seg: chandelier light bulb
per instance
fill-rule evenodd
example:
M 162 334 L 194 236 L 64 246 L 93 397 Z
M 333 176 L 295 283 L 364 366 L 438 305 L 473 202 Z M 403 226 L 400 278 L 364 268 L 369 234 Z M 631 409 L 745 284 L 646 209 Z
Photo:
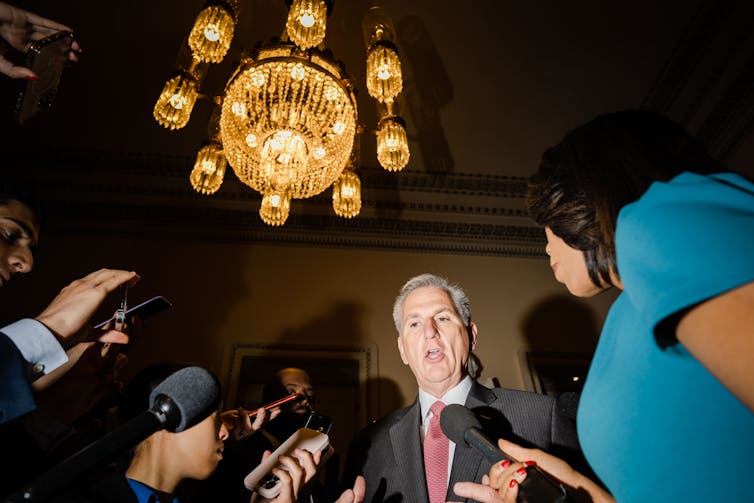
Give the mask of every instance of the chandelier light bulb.
M 377 134 L 377 154 L 378 160 L 383 168 L 389 171 L 400 171 L 407 165 L 410 155 L 405 128 L 401 120 L 397 117 L 388 117 L 381 120 Z
M 198 153 L 195 164 L 189 178 L 193 189 L 197 192 L 204 194 L 213 194 L 219 189 L 223 181 L 227 162 L 223 154 L 221 146 L 216 143 L 212 143 L 202 148 Z
M 403 85 L 401 63 L 394 46 L 388 42 L 381 41 L 377 43 L 369 50 L 367 58 L 367 78 L 366 76 L 367 89 L 370 96 L 382 103 L 392 102 L 402 90 Z
M 218 63 L 222 61 L 230 46 L 234 34 L 235 22 L 233 14 L 220 4 L 208 4 L 202 10 L 197 17 L 188 39 L 188 43 L 195 57 L 200 61 L 210 63 Z
M 359 214 L 361 207 L 361 185 L 358 176 L 350 169 L 346 169 L 336 181 L 333 185 L 333 209 L 336 215 L 346 218 L 351 218 Z
M 312 13 L 308 12 L 304 14 L 302 14 L 299 18 L 299 20 L 300 24 L 306 28 L 310 28 L 314 25 L 315 21 L 315 19 Z
M 289 12 L 286 24 L 286 29 L 288 36 L 296 45 L 305 50 L 317 46 L 322 43 L 325 37 L 327 12 L 327 7 L 324 0 L 293 0 Z
M 181 72 L 167 81 L 156 103 L 153 111 L 153 115 L 156 121 L 163 127 L 173 130 L 183 128 L 188 122 L 194 105 L 198 97 L 198 85 L 195 79 L 186 73 Z
M 272 192 L 264 195 L 262 201 L 259 212 L 260 218 L 267 224 L 273 226 L 280 226 L 284 224 L 288 217 L 290 209 L 290 197 L 287 193 L 281 192 Z

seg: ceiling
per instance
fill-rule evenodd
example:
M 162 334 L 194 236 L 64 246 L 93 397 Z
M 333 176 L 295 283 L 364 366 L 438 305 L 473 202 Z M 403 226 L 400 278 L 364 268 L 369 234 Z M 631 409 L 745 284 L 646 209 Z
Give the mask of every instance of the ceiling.
M 206 139 L 210 100 L 199 101 L 186 128 L 172 132 L 158 126 L 152 117 L 154 103 L 177 58 L 178 50 L 203 2 L 188 0 L 106 2 L 70 0 L 66 2 L 26 1 L 26 9 L 72 26 L 84 51 L 79 62 L 66 70 L 53 109 L 22 125 L 15 124 L 10 113 L 19 83 L 2 78 L 2 126 L 3 169 L 19 172 L 37 181 L 45 198 L 56 204 L 49 225 L 57 232 L 108 233 L 114 224 L 130 233 L 192 239 L 201 225 L 204 240 L 409 249 L 508 256 L 541 256 L 542 233 L 530 223 L 523 209 L 525 178 L 535 170 L 542 151 L 572 128 L 602 112 L 639 107 L 657 109 L 682 123 L 728 165 L 754 176 L 754 2 L 647 0 L 620 1 L 586 0 L 573 2 L 486 0 L 463 2 L 443 0 L 385 0 L 379 3 L 394 19 L 404 74 L 404 91 L 399 103 L 409 134 L 411 159 L 405 171 L 390 174 L 377 166 L 373 134 L 363 135 L 361 176 L 364 205 L 360 215 L 347 221 L 332 215 L 329 191 L 309 200 L 294 200 L 288 222 L 279 229 L 262 224 L 257 213 L 261 197 L 228 173 L 223 187 L 213 197 L 195 194 L 187 181 L 195 153 Z M 358 90 L 360 122 L 371 132 L 376 127 L 375 107 L 364 88 L 364 47 L 360 20 L 372 1 L 338 0 L 328 23 L 325 44 L 345 64 Z M 218 95 L 242 50 L 281 34 L 287 9 L 284 0 L 241 0 L 242 10 L 231 52 L 223 63 L 211 66 L 202 91 L 209 96 Z

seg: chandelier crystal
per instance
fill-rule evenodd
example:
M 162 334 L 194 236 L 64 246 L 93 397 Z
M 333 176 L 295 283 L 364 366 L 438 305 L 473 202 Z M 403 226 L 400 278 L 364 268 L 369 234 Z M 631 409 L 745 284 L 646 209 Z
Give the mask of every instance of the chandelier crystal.
M 208 2 L 199 14 L 189 35 L 188 43 L 194 55 L 199 61 L 211 63 L 218 63 L 222 61 L 230 46 L 234 34 L 235 24 L 234 14 L 222 2 Z
M 153 115 L 156 121 L 162 126 L 172 130 L 183 128 L 189 121 L 191 112 L 198 97 L 198 84 L 195 78 L 186 72 L 180 72 L 166 82 L 154 108 Z
M 361 209 L 361 184 L 359 178 L 350 168 L 346 168 L 333 185 L 333 208 L 336 215 L 346 218 L 351 218 L 358 215 Z
M 193 189 L 202 194 L 213 194 L 219 189 L 223 181 L 227 162 L 222 150 L 222 146 L 219 143 L 213 142 L 204 147 L 198 152 L 194 167 L 190 175 L 190 182 Z
M 388 116 L 381 120 L 377 134 L 377 156 L 380 163 L 384 168 L 390 171 L 400 171 L 405 167 L 409 159 L 409 151 L 406 131 L 402 121 L 398 117 L 392 116 Z
M 352 218 L 361 211 L 361 183 L 355 171 L 358 162 L 356 138 L 365 128 L 359 123 L 355 91 L 344 66 L 323 47 L 327 18 L 333 6 L 331 0 L 285 0 L 290 7 L 282 40 L 259 46 L 251 53 L 244 54 L 226 84 L 223 94 L 215 98 L 217 109 L 209 123 L 210 142 L 199 151 L 189 178 L 194 191 L 210 195 L 220 188 L 228 164 L 240 181 L 261 194 L 260 217 L 268 225 L 281 226 L 287 221 L 292 200 L 313 197 L 332 185 L 333 212 L 340 217 Z M 199 13 L 181 54 L 190 52 L 190 57 L 179 58 L 178 71 L 165 85 L 155 106 L 154 117 L 163 128 L 176 129 L 184 127 L 198 98 L 207 62 L 218 63 L 226 56 L 236 29 L 239 7 L 237 0 L 208 1 Z M 362 25 L 367 47 L 366 82 L 367 92 L 378 102 L 377 159 L 386 170 L 398 171 L 408 163 L 409 153 L 405 124 L 398 114 L 396 100 L 403 87 L 401 64 L 390 19 L 380 8 L 371 7 Z
M 302 49 L 307 49 L 318 46 L 324 41 L 326 29 L 327 7 L 324 0 L 293 0 L 289 12 L 286 24 L 286 31 L 289 38 L 298 46 Z
M 289 190 L 292 198 L 307 198 L 321 193 L 335 181 L 348 161 L 353 145 L 357 122 L 355 98 L 338 67 L 320 53 L 311 51 L 306 58 L 294 57 L 296 49 L 291 43 L 260 51 L 257 57 L 241 65 L 227 85 L 220 121 L 220 131 L 226 157 L 240 181 L 263 194 L 268 186 L 276 190 Z
M 272 191 L 264 194 L 259 212 L 260 218 L 269 225 L 274 226 L 280 226 L 284 224 L 288 217 L 290 209 L 290 203 L 291 199 L 290 194 L 284 191 Z
M 392 45 L 386 42 L 379 42 L 370 49 L 367 58 L 367 76 L 366 81 L 369 94 L 375 99 L 383 103 L 392 102 L 397 95 L 402 91 L 403 86 L 401 64 L 396 51 Z

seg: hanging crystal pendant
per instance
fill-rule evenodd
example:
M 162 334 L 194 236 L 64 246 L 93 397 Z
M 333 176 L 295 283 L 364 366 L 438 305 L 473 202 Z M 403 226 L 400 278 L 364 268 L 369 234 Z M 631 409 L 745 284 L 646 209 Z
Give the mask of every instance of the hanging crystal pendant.
M 274 226 L 281 226 L 286 222 L 290 209 L 290 203 L 291 199 L 289 194 L 285 192 L 277 191 L 266 193 L 263 197 L 259 213 L 262 220 L 269 225 Z
M 366 82 L 368 91 L 371 97 L 383 103 L 391 101 L 402 91 L 403 85 L 402 78 L 401 63 L 394 46 L 386 42 L 379 42 L 371 47 L 368 54 L 366 67 L 367 71 L 367 75 Z
M 340 176 L 333 185 L 333 208 L 336 215 L 346 218 L 351 218 L 359 214 L 361 207 L 361 184 L 357 175 L 348 167 Z
M 193 169 L 190 175 L 190 182 L 194 191 L 204 194 L 213 194 L 219 189 L 223 181 L 227 162 L 223 154 L 221 145 L 217 143 L 213 142 L 199 150 Z
M 180 72 L 167 81 L 154 107 L 153 115 L 156 121 L 163 127 L 173 130 L 182 128 L 188 123 L 192 109 L 198 97 L 198 85 L 196 80 L 192 76 L 185 72 Z
M 289 38 L 298 46 L 302 49 L 306 49 L 317 46 L 322 43 L 325 37 L 327 14 L 327 7 L 324 0 L 293 0 L 289 12 L 286 24 L 286 30 Z
M 214 4 L 209 2 L 202 10 L 197 17 L 188 39 L 188 43 L 196 59 L 203 62 L 218 63 L 222 61 L 230 46 L 234 34 L 235 22 L 233 14 L 221 4 Z
M 405 127 L 402 120 L 398 117 L 394 116 L 389 116 L 380 120 L 377 136 L 377 154 L 378 160 L 383 168 L 389 171 L 399 171 L 405 167 L 409 160 L 410 155 Z

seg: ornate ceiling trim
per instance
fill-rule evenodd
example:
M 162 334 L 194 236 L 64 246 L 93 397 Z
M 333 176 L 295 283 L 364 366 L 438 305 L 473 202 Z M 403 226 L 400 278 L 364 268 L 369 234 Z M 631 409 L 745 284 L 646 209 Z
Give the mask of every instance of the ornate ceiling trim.
M 34 182 L 50 209 L 46 210 L 48 232 L 105 235 L 126 233 L 135 236 L 233 243 L 256 243 L 397 250 L 514 257 L 543 257 L 545 240 L 542 230 L 532 224 L 523 208 L 526 181 L 522 178 L 462 174 L 388 173 L 380 169 L 367 167 L 360 169 L 364 190 L 362 215 L 346 220 L 332 215 L 329 191 L 305 201 L 294 201 L 291 213 L 284 227 L 274 228 L 262 223 L 258 215 L 260 196 L 229 173 L 221 190 L 213 196 L 202 196 L 191 191 L 187 178 L 193 159 L 155 155 L 74 151 L 62 149 L 44 149 L 30 153 L 24 149 L 9 147 L 8 160 L 15 166 L 24 166 L 24 175 Z M 202 228 L 201 238 L 197 236 L 196 228 Z

